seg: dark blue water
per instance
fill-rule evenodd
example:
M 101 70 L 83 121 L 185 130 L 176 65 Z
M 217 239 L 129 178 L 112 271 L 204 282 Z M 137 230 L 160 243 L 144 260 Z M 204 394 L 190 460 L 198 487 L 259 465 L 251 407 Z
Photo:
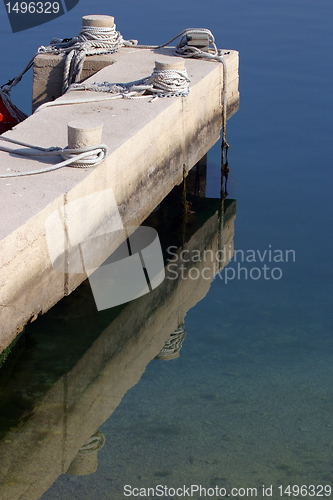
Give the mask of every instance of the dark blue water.
M 197 293 L 185 317 L 186 336 L 179 358 L 167 362 L 155 360 L 136 366 L 134 359 L 144 359 L 144 344 L 125 336 L 122 327 L 133 314 L 133 328 L 150 336 L 156 310 L 163 311 L 163 300 L 157 299 L 154 315 L 139 324 L 134 307 L 124 317 L 121 310 L 95 314 L 88 284 L 84 284 L 69 301 L 57 305 L 48 315 L 31 325 L 18 362 L 3 382 L 2 397 L 8 410 L 3 419 L 3 441 L 13 448 L 13 464 L 8 457 L 4 467 L 11 471 L 10 481 L 3 486 L 4 499 L 28 498 L 96 500 L 124 498 L 124 485 L 145 489 L 163 485 L 174 488 L 199 484 L 207 488 L 258 488 L 258 498 L 262 497 L 262 486 L 272 486 L 273 498 L 280 498 L 279 485 L 307 485 L 308 498 L 315 495 L 328 498 L 332 484 L 333 442 L 332 236 L 332 21 L 333 9 L 331 1 L 244 1 L 169 2 L 161 5 L 151 1 L 110 4 L 102 1 L 81 3 L 68 14 L 44 26 L 12 35 L 3 6 L 0 10 L 1 34 L 0 39 L 1 85 L 17 74 L 41 44 L 46 44 L 53 36 L 66 37 L 78 33 L 82 14 L 112 14 L 124 38 L 137 38 L 140 43 L 161 44 L 187 27 L 207 27 L 214 33 L 218 47 L 240 51 L 240 108 L 227 124 L 229 170 L 228 197 L 237 200 L 234 245 L 240 251 L 229 264 L 236 277 L 227 281 L 225 271 L 212 282 L 207 295 Z M 80 448 L 79 437 L 97 422 L 107 420 L 99 427 L 107 442 L 98 453 L 98 470 L 87 476 L 65 475 L 64 457 L 70 448 Z M 207 197 L 219 198 L 220 148 L 217 144 L 208 154 Z M 28 113 L 30 108 L 31 76 L 26 76 L 13 93 L 13 101 Z M 116 365 L 103 364 L 102 348 L 110 354 L 109 343 L 98 344 L 98 337 L 112 325 L 118 348 L 110 357 L 118 360 Z M 16 445 L 7 429 L 12 426 L 35 434 L 34 447 L 22 431 Z M 107 385 L 86 376 L 95 364 L 100 367 Z M 50 410 L 47 417 L 35 415 L 37 398 Z M 283 256 L 284 262 L 268 261 L 269 250 Z M 274 279 L 270 273 L 275 266 L 282 270 L 281 279 Z M 71 379 L 83 381 L 75 387 L 80 396 L 71 393 Z M 117 357 L 128 348 L 131 364 Z M 22 473 L 27 470 L 29 489 L 22 487 Z M 249 276 L 254 267 L 262 271 L 259 280 Z M 245 261 L 251 250 L 256 254 L 256 262 Z M 94 342 L 96 352 L 81 360 Z M 285 262 L 286 250 L 294 250 L 294 257 Z M 265 263 L 270 269 L 265 279 L 262 268 Z M 238 280 L 238 263 L 248 271 L 243 270 Z M 261 263 L 257 251 L 268 256 Z M 58 419 L 56 407 L 65 409 Z M 29 431 L 29 421 L 34 418 L 34 427 Z M 15 401 L 11 393 L 19 386 Z M 156 490 L 149 498 L 159 498 Z M 71 331 L 76 335 L 71 346 Z M 171 491 L 167 498 L 178 497 Z M 294 497 L 302 497 L 295 488 Z M 173 315 L 168 321 L 179 321 Z

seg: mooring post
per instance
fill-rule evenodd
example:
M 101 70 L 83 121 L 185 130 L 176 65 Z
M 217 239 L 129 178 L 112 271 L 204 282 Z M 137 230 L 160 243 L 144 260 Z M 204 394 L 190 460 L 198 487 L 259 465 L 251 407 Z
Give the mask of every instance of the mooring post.
M 185 67 L 184 62 L 184 60 L 180 59 L 178 60 L 170 62 L 166 60 L 155 61 L 155 69 L 160 71 L 163 70 L 167 70 L 184 71 Z
M 114 24 L 114 18 L 113 16 L 103 15 L 87 15 L 82 17 L 82 26 L 96 27 L 109 28 L 113 28 Z
M 103 123 L 98 121 L 88 120 L 81 120 L 83 119 L 69 122 L 67 126 L 68 130 L 68 149 L 77 149 L 101 144 L 102 140 L 102 135 Z

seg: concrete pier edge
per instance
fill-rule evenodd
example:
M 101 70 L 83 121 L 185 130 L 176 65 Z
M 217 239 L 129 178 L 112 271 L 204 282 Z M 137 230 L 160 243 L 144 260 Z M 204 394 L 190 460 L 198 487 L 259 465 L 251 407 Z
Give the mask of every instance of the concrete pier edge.
M 111 188 L 114 193 L 124 226 L 140 224 L 174 186 L 183 180 L 183 169 L 188 172 L 220 137 L 222 109 L 221 98 L 223 69 L 220 63 L 186 59 L 185 66 L 191 79 L 189 97 L 183 98 L 159 99 L 155 102 L 120 100 L 47 108 L 33 115 L 5 135 L 9 137 L 43 147 L 67 145 L 67 122 L 81 118 L 101 120 L 104 124 L 103 139 L 111 152 L 102 164 L 92 169 L 65 168 L 54 172 L 35 176 L 0 179 L 1 195 L 0 260 L 1 321 L 0 354 L 23 329 L 25 324 L 48 310 L 64 296 L 71 292 L 86 278 L 86 274 L 66 275 L 54 270 L 50 262 L 45 233 L 45 221 L 51 213 L 82 197 Z M 113 62 L 86 81 L 91 82 L 98 81 L 129 82 L 149 75 L 160 55 L 174 57 L 171 49 L 140 49 L 123 48 L 117 53 L 103 58 Z M 226 58 L 228 67 L 228 107 L 230 112 L 237 109 L 239 99 L 238 86 L 238 53 L 231 50 Z M 29 170 L 43 166 L 42 162 L 32 159 L 26 160 L 0 151 L 0 172 Z M 35 59 L 35 79 L 43 78 L 43 69 L 52 59 L 50 79 L 62 56 L 41 55 Z M 71 92 L 59 98 L 63 101 L 88 92 Z M 34 83 L 34 102 L 42 103 L 35 97 L 43 95 Z M 104 214 L 96 218 L 96 228 L 100 224 Z M 121 242 L 115 241 L 113 251 Z

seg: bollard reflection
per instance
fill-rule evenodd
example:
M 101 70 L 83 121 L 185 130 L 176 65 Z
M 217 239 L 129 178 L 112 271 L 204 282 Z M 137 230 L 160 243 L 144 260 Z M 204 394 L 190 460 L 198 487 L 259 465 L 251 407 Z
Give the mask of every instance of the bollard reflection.
M 155 357 L 155 359 L 162 360 L 168 360 L 178 358 L 180 355 L 179 351 L 180 351 L 183 342 L 186 336 L 185 326 L 182 322 L 170 336 L 159 353 Z
M 102 449 L 105 443 L 105 436 L 99 431 L 97 431 L 83 444 L 75 457 L 72 461 L 66 473 L 66 474 L 76 476 L 88 475 L 94 473 L 97 469 L 98 464 L 98 460 L 97 455 L 99 450 Z

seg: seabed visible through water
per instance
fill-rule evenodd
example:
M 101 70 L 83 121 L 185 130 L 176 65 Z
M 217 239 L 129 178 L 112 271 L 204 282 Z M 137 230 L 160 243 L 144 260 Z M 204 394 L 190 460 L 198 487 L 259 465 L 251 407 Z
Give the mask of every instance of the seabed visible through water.
M 142 497 L 147 488 L 176 488 L 200 485 L 210 491 L 230 491 L 234 488 L 256 488 L 260 497 L 264 486 L 273 488 L 273 498 L 278 498 L 279 486 L 310 484 L 330 486 L 333 476 L 325 466 L 331 459 L 330 443 L 332 406 L 326 381 L 333 369 L 329 362 L 332 340 L 328 338 L 318 347 L 314 345 L 313 333 L 319 326 L 315 323 L 294 329 L 278 313 L 280 304 L 269 310 L 262 307 L 259 326 L 255 328 L 258 310 L 253 308 L 253 289 L 256 285 L 255 302 L 259 304 L 266 289 L 247 281 L 247 300 L 242 297 L 241 282 L 236 282 L 231 296 L 228 287 L 217 274 L 214 280 L 192 280 L 186 272 L 184 280 L 167 279 L 153 292 L 128 304 L 97 312 L 88 281 L 28 327 L 1 371 L 1 456 L 7 499 L 15 499 L 11 492 L 25 490 L 28 481 L 34 498 L 61 499 L 124 498 L 124 492 L 137 491 Z M 206 166 L 202 164 L 193 170 L 187 182 L 190 211 L 185 220 L 181 213 L 182 187 L 175 189 L 144 223 L 159 228 L 165 256 L 169 247 L 185 249 L 217 250 L 223 241 L 231 248 L 237 231 L 236 200 L 205 199 Z M 186 335 L 182 343 L 179 357 L 168 361 L 153 358 L 178 324 L 184 324 Z M 91 452 L 85 440 L 96 433 L 103 438 L 103 445 Z M 202 271 L 202 262 L 190 263 L 187 268 L 196 267 Z M 159 489 L 150 494 L 146 497 L 159 498 Z

